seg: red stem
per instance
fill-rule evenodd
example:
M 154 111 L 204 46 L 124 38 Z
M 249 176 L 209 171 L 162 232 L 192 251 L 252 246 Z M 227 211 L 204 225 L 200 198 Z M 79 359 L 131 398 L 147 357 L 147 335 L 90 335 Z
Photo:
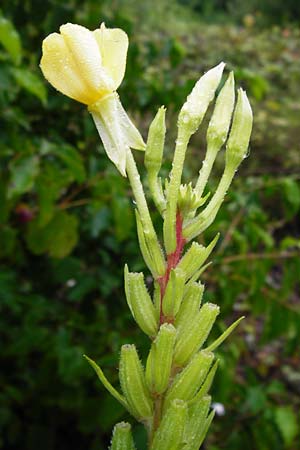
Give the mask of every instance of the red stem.
M 172 318 L 168 318 L 163 315 L 162 306 L 166 288 L 169 280 L 171 269 L 175 268 L 179 261 L 186 242 L 183 236 L 182 231 L 183 220 L 179 212 L 177 212 L 176 219 L 176 247 L 175 251 L 167 256 L 167 267 L 164 275 L 158 278 L 158 282 L 160 286 L 160 324 L 167 322 L 173 322 Z

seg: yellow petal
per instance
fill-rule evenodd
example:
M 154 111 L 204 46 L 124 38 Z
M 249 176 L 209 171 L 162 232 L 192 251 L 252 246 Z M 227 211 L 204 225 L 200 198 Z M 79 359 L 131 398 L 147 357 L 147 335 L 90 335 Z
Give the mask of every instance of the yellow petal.
M 45 77 L 57 90 L 70 97 L 80 102 L 88 104 L 90 100 L 89 96 L 86 93 L 86 87 L 82 79 L 77 76 L 77 68 L 71 56 L 68 48 L 62 36 L 57 33 L 52 33 L 44 40 L 42 49 L 43 53 L 40 65 L 42 71 Z
M 114 91 L 118 88 L 122 81 L 125 73 L 128 44 L 128 35 L 122 30 L 117 28 L 108 30 L 102 22 L 100 29 L 95 30 L 93 33 L 98 43 L 102 58 L 102 64 L 103 66 L 114 81 Z
M 102 66 L 102 60 L 100 50 L 94 35 L 91 31 L 79 25 L 68 23 L 61 26 L 60 31 L 72 55 L 77 66 L 78 73 L 86 83 L 95 102 L 99 98 L 107 93 L 112 92 L 114 85 L 113 81 Z

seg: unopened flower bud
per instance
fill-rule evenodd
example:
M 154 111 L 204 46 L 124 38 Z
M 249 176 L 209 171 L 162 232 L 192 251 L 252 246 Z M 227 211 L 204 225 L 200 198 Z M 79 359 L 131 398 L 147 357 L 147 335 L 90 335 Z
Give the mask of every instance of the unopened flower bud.
M 227 137 L 231 121 L 232 114 L 234 106 L 235 95 L 234 88 L 234 79 L 233 72 L 231 72 L 228 77 L 226 82 L 219 94 L 217 98 L 215 108 L 208 126 L 207 135 L 207 139 L 208 147 L 214 149 L 219 150 L 225 142 Z
M 188 134 L 193 134 L 199 127 L 210 103 L 213 99 L 217 88 L 220 82 L 225 64 L 222 61 L 220 64 L 207 72 L 198 80 L 183 106 L 179 114 L 178 122 L 178 126 L 187 130 Z
M 191 322 L 178 330 L 178 334 L 177 341 L 175 346 L 174 359 L 175 364 L 182 367 L 187 363 L 194 353 L 195 353 L 200 349 L 207 338 L 215 321 L 220 309 L 217 305 L 210 303 L 205 303 L 191 321 Z
M 153 173 L 157 175 L 161 167 L 163 154 L 164 145 L 166 129 L 165 120 L 165 107 L 161 106 L 159 109 L 153 121 L 150 126 L 149 130 L 148 137 L 145 154 L 145 166 L 149 173 Z
M 199 196 L 192 186 L 191 182 L 187 184 L 181 184 L 179 190 L 177 206 L 183 216 L 184 217 L 188 217 L 188 214 L 194 211 L 205 203 L 209 195 L 208 193 L 205 197 Z
M 238 92 L 238 98 L 234 113 L 232 125 L 226 148 L 226 165 L 230 166 L 237 167 L 246 156 L 247 154 L 250 137 L 252 129 L 253 117 L 251 107 L 245 91 L 240 88 Z
M 169 382 L 172 363 L 174 346 L 176 337 L 176 330 L 173 325 L 166 323 L 161 326 L 155 341 L 152 343 L 146 366 L 146 381 L 151 392 L 155 394 L 162 394 L 166 389 Z
M 159 427 L 155 433 L 152 445 L 150 450 L 179 450 L 183 447 L 184 433 L 188 415 L 188 410 L 186 402 L 176 399 L 171 404 L 164 415 L 161 422 Z
M 144 282 L 144 277 L 143 273 L 132 273 L 128 271 L 127 265 L 125 265 L 124 275 L 125 283 L 125 290 L 127 302 L 133 316 L 137 323 L 144 332 L 151 337 L 156 335 L 158 325 L 156 320 L 155 309 Z
M 122 345 L 120 361 L 119 372 L 120 383 L 123 393 L 128 403 L 136 418 L 144 421 L 148 419 L 152 416 L 153 408 L 153 404 L 148 387 L 147 386 L 143 367 L 137 353 L 135 345 Z
M 131 430 L 131 426 L 129 423 L 123 422 L 119 422 L 121 423 L 116 424 L 113 431 L 113 435 L 110 450 L 135 450 L 134 442 L 132 437 Z
M 175 399 L 180 399 L 186 401 L 191 400 L 195 395 L 203 383 L 208 373 L 214 357 L 213 353 L 204 351 L 201 351 L 194 356 L 189 363 L 174 379 L 172 384 L 168 390 L 165 397 L 164 407 L 167 408 L 171 401 Z

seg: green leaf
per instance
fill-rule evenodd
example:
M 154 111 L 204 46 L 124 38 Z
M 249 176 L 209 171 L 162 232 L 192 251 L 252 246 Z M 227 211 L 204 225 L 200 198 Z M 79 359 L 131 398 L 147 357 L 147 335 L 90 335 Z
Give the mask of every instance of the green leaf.
M 284 191 L 285 198 L 288 202 L 292 208 L 294 214 L 298 211 L 300 204 L 300 188 L 297 182 L 291 178 L 285 178 L 282 182 L 283 191 Z
M 11 21 L 7 19 L 0 15 L 0 41 L 3 46 L 9 54 L 14 63 L 18 65 L 21 61 L 22 53 L 21 41 L 19 35 Z
M 27 69 L 21 68 L 12 68 L 11 71 L 18 85 L 23 88 L 36 97 L 45 105 L 47 97 L 47 92 L 44 84 L 39 76 Z
M 292 407 L 290 406 L 281 406 L 276 409 L 275 414 L 275 420 L 278 427 L 281 433 L 285 443 L 288 447 L 291 445 L 297 435 L 299 430 L 297 421 L 297 417 Z
M 52 152 L 64 162 L 74 178 L 77 182 L 81 183 L 86 179 L 86 174 L 83 159 L 81 155 L 78 150 L 68 145 L 60 145 L 62 146 L 57 145 L 52 147 Z
M 41 254 L 46 252 L 51 256 L 55 258 L 63 258 L 71 252 L 78 240 L 78 232 L 77 234 L 78 221 L 76 217 L 63 211 L 59 211 L 45 227 L 40 227 L 38 220 L 32 221 L 29 225 L 26 237 L 27 244 L 31 251 L 36 254 Z
M 20 195 L 29 191 L 32 187 L 34 183 L 35 179 L 39 172 L 39 158 L 34 155 L 23 155 L 13 160 L 9 167 L 10 172 L 11 176 L 7 192 L 7 195 L 9 199 L 16 195 Z

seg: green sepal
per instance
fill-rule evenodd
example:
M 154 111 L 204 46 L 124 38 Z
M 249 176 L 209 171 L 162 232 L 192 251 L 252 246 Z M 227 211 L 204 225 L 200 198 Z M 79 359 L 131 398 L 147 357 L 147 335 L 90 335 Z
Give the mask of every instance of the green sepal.
M 95 371 L 98 377 L 102 383 L 103 385 L 113 397 L 117 400 L 132 414 L 132 410 L 130 406 L 126 400 L 125 397 L 120 394 L 110 383 L 105 376 L 102 370 L 96 363 L 96 362 L 91 359 L 87 356 L 83 355 L 84 357 Z
M 151 337 L 156 336 L 158 324 L 153 303 L 145 285 L 143 273 L 132 273 L 128 271 L 128 266 L 125 264 L 124 274 L 125 286 L 125 290 L 127 302 L 133 316 L 135 320 L 144 333 Z
M 178 450 L 182 449 L 183 444 L 184 440 L 184 432 L 187 420 L 188 414 L 188 410 L 186 402 L 176 399 L 171 404 L 164 415 L 160 424 L 160 425 L 154 435 L 154 438 L 150 450 Z
M 135 346 L 127 344 L 121 347 L 121 354 L 119 368 L 119 375 L 122 391 L 131 410 L 136 419 L 143 422 L 149 421 L 153 412 L 153 402 L 151 398 L 149 390 L 147 386 L 143 367 L 137 353 Z
M 193 318 L 198 312 L 200 308 L 202 298 L 204 289 L 204 285 L 198 282 L 193 282 L 189 284 L 187 289 L 182 302 L 181 303 L 180 308 L 176 316 L 175 323 L 176 327 L 184 326 L 188 325 Z
M 164 411 L 174 399 L 180 399 L 188 402 L 194 397 L 204 382 L 211 366 L 214 356 L 211 352 L 202 351 L 193 356 L 193 357 L 189 363 L 180 373 L 176 375 L 171 385 L 166 394 L 164 405 Z
M 135 450 L 135 447 L 131 431 L 131 426 L 129 423 L 125 422 L 120 422 L 114 426 L 111 444 L 110 450 Z
M 173 354 L 176 337 L 176 330 L 173 325 L 166 323 L 161 326 L 155 341 L 152 343 L 146 365 L 146 372 L 145 370 L 147 384 L 152 394 L 162 394 L 166 389 L 168 385 L 172 366 Z
M 171 270 L 169 280 L 166 288 L 165 293 L 163 300 L 162 308 L 164 316 L 170 318 L 174 318 L 179 310 L 183 295 L 185 282 L 185 273 L 181 269 L 177 267 L 177 268 Z
M 186 276 L 186 280 L 188 280 L 194 276 L 201 268 L 201 267 L 211 253 L 217 242 L 219 237 L 219 232 L 207 247 L 201 245 L 196 242 L 193 242 L 190 247 L 180 260 L 177 267 L 183 271 Z
M 200 349 L 206 340 L 216 319 L 216 318 L 219 313 L 220 309 L 217 305 L 210 303 L 205 303 L 191 321 L 178 329 L 178 334 L 174 354 L 174 361 L 177 366 L 181 367 L 185 365 L 192 356 L 195 353 Z
M 245 317 L 246 316 L 243 316 L 238 319 L 225 330 L 219 338 L 218 338 L 211 344 L 205 349 L 208 351 L 213 351 L 223 343 L 227 338 L 234 330 Z

